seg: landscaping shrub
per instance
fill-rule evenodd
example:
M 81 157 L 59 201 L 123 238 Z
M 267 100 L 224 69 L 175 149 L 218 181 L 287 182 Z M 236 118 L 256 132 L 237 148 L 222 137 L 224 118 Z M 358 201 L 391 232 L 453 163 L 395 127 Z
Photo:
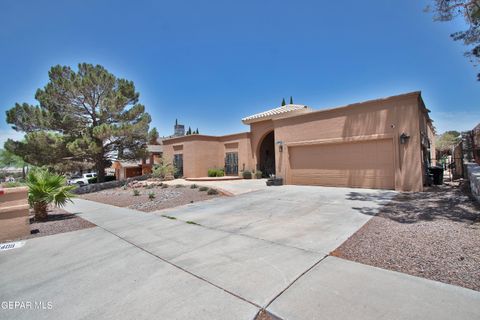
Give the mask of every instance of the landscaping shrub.
M 148 195 L 148 197 L 151 201 L 152 200 L 156 197 L 154 192 L 150 192 Z
M 215 189 L 212 188 L 208 189 L 207 194 L 210 195 L 217 195 L 218 193 L 219 192 Z
M 199 188 L 199 191 L 203 191 L 201 192 L 206 191 L 210 188 L 206 187 L 203 186 Z
M 193 184 L 190 186 L 191 189 L 195 189 L 199 187 L 195 184 Z
M 145 185 L 145 188 L 148 189 L 153 189 L 154 187 L 154 185 L 152 184 L 149 184 Z
M 252 179 L 252 173 L 250 171 L 246 170 L 247 171 L 243 171 L 242 174 L 243 178 L 246 179 Z
M 183 186 L 184 185 L 178 184 L 174 187 L 179 188 L 185 187 Z
M 257 179 L 261 179 L 262 177 L 262 172 L 259 170 L 258 169 L 255 173 L 255 178 Z
M 139 196 L 140 195 L 140 191 L 136 189 L 133 190 L 133 195 L 135 196 Z
M 211 168 L 213 169 L 208 169 L 208 176 L 211 177 L 222 177 L 226 174 L 224 174 L 224 169 L 218 168 Z
M 164 189 L 164 188 L 168 188 L 168 184 L 162 184 L 161 188 Z
M 172 161 L 168 159 L 163 159 L 162 157 L 159 164 L 154 165 L 152 169 L 152 177 L 161 179 L 165 179 L 169 177 L 175 177 L 178 171 L 174 166 Z

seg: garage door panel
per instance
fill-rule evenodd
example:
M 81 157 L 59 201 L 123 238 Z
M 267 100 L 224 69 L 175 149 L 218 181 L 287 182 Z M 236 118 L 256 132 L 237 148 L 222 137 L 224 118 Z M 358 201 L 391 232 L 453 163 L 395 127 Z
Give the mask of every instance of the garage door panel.
M 295 184 L 373 188 L 390 189 L 394 189 L 393 150 L 392 139 L 370 141 L 350 143 L 319 145 L 297 146 L 289 148 L 290 164 L 290 183 Z

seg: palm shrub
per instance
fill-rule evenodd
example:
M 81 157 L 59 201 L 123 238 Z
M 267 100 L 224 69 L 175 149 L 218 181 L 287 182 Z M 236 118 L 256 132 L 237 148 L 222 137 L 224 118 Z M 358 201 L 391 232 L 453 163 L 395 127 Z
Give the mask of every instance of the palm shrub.
M 47 220 L 48 214 L 48 206 L 52 204 L 58 207 L 63 207 L 75 196 L 70 192 L 77 187 L 75 186 L 66 184 L 66 179 L 62 176 L 51 172 L 47 170 L 42 170 L 31 170 L 28 174 L 26 183 L 28 187 L 28 200 L 30 205 L 34 211 L 36 221 L 43 221 Z

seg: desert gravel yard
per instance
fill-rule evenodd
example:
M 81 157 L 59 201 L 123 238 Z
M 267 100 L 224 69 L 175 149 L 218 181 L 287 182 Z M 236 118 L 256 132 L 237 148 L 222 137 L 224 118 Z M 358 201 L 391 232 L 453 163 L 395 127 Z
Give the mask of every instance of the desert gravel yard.
M 388 269 L 447 283 L 461 286 L 480 291 L 480 206 L 469 196 L 468 182 L 462 182 L 433 187 L 421 193 L 402 193 L 398 195 L 389 203 L 382 208 L 379 214 L 375 216 L 338 248 L 331 255 L 382 268 Z M 357 208 L 361 213 L 363 208 Z
M 121 207 L 126 207 L 137 210 L 149 212 L 174 207 L 200 201 L 211 199 L 222 195 L 216 194 L 211 195 L 199 187 L 191 189 L 191 186 L 177 185 L 170 186 L 164 184 L 160 185 L 153 185 L 150 187 L 139 187 L 135 188 L 129 187 L 125 189 L 123 187 L 104 190 L 79 196 L 79 198 L 103 203 Z M 155 197 L 148 197 L 151 193 Z M 138 192 L 138 195 L 134 195 L 134 192 Z
M 32 210 L 30 210 L 30 224 L 31 234 L 28 236 L 10 240 L 22 240 L 57 234 L 89 228 L 97 226 L 96 225 L 74 214 L 68 212 L 60 208 L 53 207 L 49 209 L 47 221 L 34 221 L 34 214 Z

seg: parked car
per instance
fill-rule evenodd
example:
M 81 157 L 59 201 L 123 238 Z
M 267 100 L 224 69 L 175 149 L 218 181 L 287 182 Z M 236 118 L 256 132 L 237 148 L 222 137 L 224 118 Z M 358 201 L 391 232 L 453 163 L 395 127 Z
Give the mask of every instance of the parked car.
M 76 176 L 71 178 L 66 182 L 69 184 L 76 184 L 80 186 L 89 184 L 89 179 L 97 177 L 97 174 L 95 173 L 85 173 L 81 176 Z

